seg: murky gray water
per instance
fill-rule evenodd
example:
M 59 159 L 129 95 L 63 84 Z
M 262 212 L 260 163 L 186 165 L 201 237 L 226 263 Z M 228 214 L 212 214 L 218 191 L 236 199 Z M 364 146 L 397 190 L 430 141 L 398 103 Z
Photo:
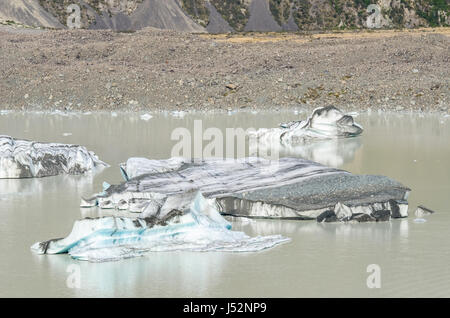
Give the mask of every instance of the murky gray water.
M 141 120 L 138 114 L 97 114 L 72 116 L 11 113 L 0 115 L 0 134 L 36 140 L 82 144 L 113 166 L 94 176 L 62 176 L 39 179 L 13 180 L 0 180 L 0 296 L 51 297 L 267 297 L 335 296 L 339 297 L 404 296 L 450 296 L 450 119 L 434 115 L 362 114 L 356 119 L 365 129 L 363 136 L 343 142 L 320 145 L 306 152 L 292 151 L 283 155 L 303 156 L 356 173 L 386 175 L 402 182 L 413 190 L 410 196 L 410 218 L 377 224 L 318 224 L 314 221 L 285 221 L 259 220 L 249 224 L 233 223 L 234 228 L 252 235 L 281 234 L 292 238 L 292 242 L 263 252 L 246 254 L 175 252 L 154 253 L 145 257 L 107 263 L 76 262 L 66 255 L 33 255 L 29 248 L 35 241 L 66 236 L 70 231 L 74 221 L 92 212 L 79 209 L 80 197 L 100 191 L 102 182 L 117 183 L 122 181 L 117 165 L 133 155 L 158 159 L 169 158 L 174 141 L 169 136 L 175 127 L 193 128 L 193 119 L 203 119 L 203 128 L 218 127 L 224 131 L 228 127 L 273 127 L 280 122 L 307 116 L 286 112 L 255 114 L 250 113 L 224 114 L 189 114 L 182 118 L 157 113 L 148 121 Z M 366 284 L 368 264 L 378 264 L 381 269 L 381 289 L 369 289 Z M 66 282 L 69 275 L 67 269 L 70 264 L 80 264 L 81 288 L 68 288 Z M 415 223 L 413 212 L 418 203 L 438 211 L 422 224 Z

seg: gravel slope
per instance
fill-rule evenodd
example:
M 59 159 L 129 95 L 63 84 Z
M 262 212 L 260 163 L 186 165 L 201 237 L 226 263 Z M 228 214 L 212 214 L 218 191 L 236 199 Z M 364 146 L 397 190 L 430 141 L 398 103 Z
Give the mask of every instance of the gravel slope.
M 206 28 L 209 33 L 217 34 L 218 33 L 222 33 L 233 32 L 234 30 L 229 24 L 220 14 L 214 6 L 209 2 L 205 2 L 205 6 L 206 6 L 210 13 L 209 18 L 209 23 Z
M 244 31 L 261 31 L 263 32 L 268 31 L 280 31 L 283 29 L 279 26 L 270 12 L 268 0 L 252 0 L 249 7 L 250 15 L 249 20 L 246 25 Z
M 449 29 L 405 31 L 385 31 L 362 33 L 339 33 L 308 35 L 276 33 L 272 34 L 223 35 L 193 34 L 147 29 L 134 33 L 116 33 L 109 31 L 50 31 L 33 34 L 18 34 L 0 29 L 0 75 L 0 109 L 129 110 L 143 109 L 154 110 L 178 110 L 311 108 L 331 104 L 344 109 L 434 110 L 448 112 L 450 96 L 450 52 Z

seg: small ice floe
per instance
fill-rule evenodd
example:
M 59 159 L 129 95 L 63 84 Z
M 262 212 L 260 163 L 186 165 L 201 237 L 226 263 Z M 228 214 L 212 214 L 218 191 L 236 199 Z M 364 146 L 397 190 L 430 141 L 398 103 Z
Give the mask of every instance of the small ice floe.
M 306 120 L 294 121 L 280 124 L 279 128 L 262 129 L 248 134 L 260 144 L 266 144 L 271 146 L 275 144 L 290 145 L 294 145 L 303 144 L 311 140 L 324 139 L 341 138 L 357 136 L 363 132 L 363 128 L 354 122 L 353 116 L 356 113 L 345 114 L 333 106 L 317 107 L 313 112 Z
M 419 205 L 416 210 L 415 213 L 416 216 L 420 218 L 425 217 L 423 216 L 428 216 L 434 213 L 436 213 L 432 210 L 427 208 L 422 205 Z
M 60 174 L 82 174 L 89 171 L 107 166 L 107 164 L 101 161 L 94 153 L 89 151 L 84 147 L 76 145 L 53 143 L 43 143 L 26 140 L 16 139 L 12 137 L 0 135 L 0 179 L 5 178 L 23 178 L 53 176 Z
M 76 221 L 71 232 L 66 238 L 50 240 L 36 243 L 31 247 L 32 251 L 38 254 L 54 254 L 67 253 L 75 259 L 95 262 L 110 261 L 139 256 L 150 252 L 173 251 L 222 252 L 254 252 L 264 250 L 289 241 L 291 239 L 278 235 L 250 237 L 243 232 L 231 231 L 231 224 L 222 217 L 217 210 L 215 201 L 205 199 L 200 192 L 194 191 L 175 196 L 161 204 L 160 208 L 145 211 L 137 218 L 118 217 L 112 216 L 96 218 L 88 218 Z
M 412 221 L 415 223 L 424 223 L 428 221 L 424 218 L 436 212 L 434 212 L 434 211 L 425 207 L 421 205 L 419 205 L 416 210 L 415 213 L 416 218 Z
M 68 137 L 66 136 L 70 136 L 73 134 L 68 132 L 67 133 L 63 133 L 63 136 Z
M 140 116 L 141 121 L 142 120 L 147 121 L 151 119 L 152 117 L 153 119 L 153 116 L 147 113 Z
M 319 221 L 331 222 L 336 221 L 386 221 L 392 218 L 402 218 L 408 215 L 408 206 L 407 199 L 410 189 L 398 182 L 384 176 L 364 175 L 354 175 L 345 171 L 329 167 L 307 160 L 296 158 L 283 158 L 273 161 L 261 158 L 220 159 L 215 158 L 193 161 L 175 157 L 165 160 L 151 160 L 144 158 L 130 158 L 126 163 L 119 165 L 126 182 L 105 187 L 102 192 L 82 201 L 82 207 L 99 207 L 103 209 L 117 209 L 140 213 L 146 209 L 158 209 L 162 201 L 180 193 L 195 190 L 200 190 L 207 199 L 217 199 L 219 213 L 232 216 L 283 219 L 315 219 L 320 217 Z
M 357 136 L 363 132 L 362 127 L 355 123 L 353 117 L 357 113 L 345 114 L 332 106 L 316 108 L 309 118 L 303 121 L 294 121 L 282 124 L 277 128 L 264 128 L 254 131 L 249 131 L 249 152 L 252 154 L 277 154 L 284 157 L 299 157 L 319 162 L 328 165 L 336 167 L 341 165 L 347 160 L 352 160 L 356 150 L 360 147 L 361 143 L 360 139 L 356 138 L 350 138 Z

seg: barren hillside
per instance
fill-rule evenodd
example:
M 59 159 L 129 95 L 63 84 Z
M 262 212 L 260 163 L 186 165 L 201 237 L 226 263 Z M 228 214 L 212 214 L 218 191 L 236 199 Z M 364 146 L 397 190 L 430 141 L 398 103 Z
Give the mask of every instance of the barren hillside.
M 67 23 L 68 14 L 67 7 L 71 4 L 79 4 L 81 11 L 81 24 L 84 29 L 110 29 L 122 31 L 132 31 L 151 26 L 163 29 L 170 29 L 179 31 L 221 33 L 237 31 L 280 31 L 380 28 L 406 28 L 448 26 L 450 22 L 450 0 L 277 0 L 56 0 L 1 0 L 0 5 L 0 20 L 9 20 L 30 25 L 63 28 Z M 378 5 L 377 9 L 372 8 L 373 4 Z
M 272 33 L 257 33 L 226 35 L 193 34 L 147 29 L 132 34 L 100 30 L 48 31 L 27 35 L 0 31 L 0 53 L 2 57 L 0 89 L 0 109 L 9 109 L 124 110 L 252 109 L 309 108 L 332 104 L 344 109 L 403 109 L 448 111 L 450 100 L 450 28 L 408 31 L 339 32 L 320 34 Z

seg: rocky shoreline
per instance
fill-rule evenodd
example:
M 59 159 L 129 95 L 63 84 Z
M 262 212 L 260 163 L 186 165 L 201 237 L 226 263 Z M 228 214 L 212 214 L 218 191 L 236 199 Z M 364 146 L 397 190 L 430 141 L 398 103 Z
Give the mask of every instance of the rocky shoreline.
M 367 110 L 439 112 L 447 115 L 450 111 L 450 29 L 383 30 L 366 32 L 296 33 L 246 33 L 226 35 L 191 34 L 151 29 L 130 33 L 79 30 L 69 31 L 12 32 L 2 28 L 0 34 L 1 65 L 0 106 L 1 110 L 82 112 L 89 111 L 170 111 L 291 110 L 307 110 L 331 104 L 343 110 Z

